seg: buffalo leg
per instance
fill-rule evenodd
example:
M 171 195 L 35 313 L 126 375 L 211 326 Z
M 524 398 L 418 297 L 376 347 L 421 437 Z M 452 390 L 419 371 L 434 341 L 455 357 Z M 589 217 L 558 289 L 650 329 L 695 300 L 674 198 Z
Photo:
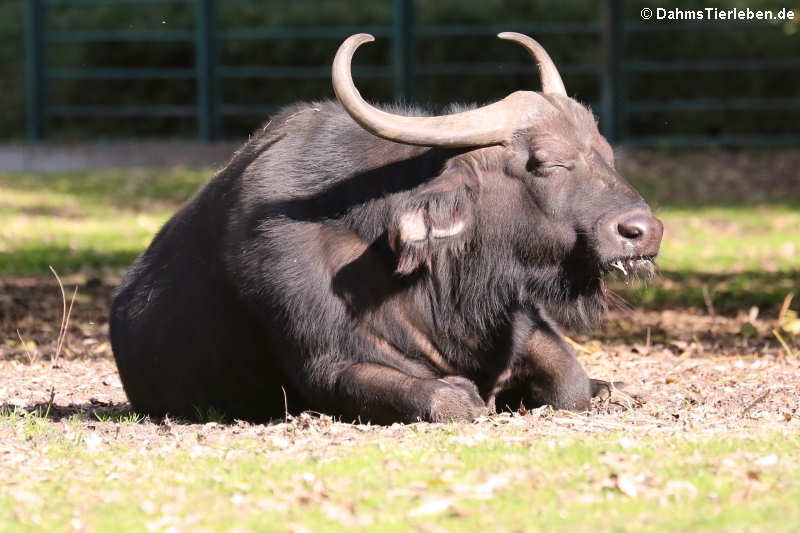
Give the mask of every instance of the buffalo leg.
M 543 314 L 520 317 L 516 325 L 518 342 L 508 368 L 500 375 L 491 395 L 494 399 L 498 409 L 510 408 L 515 409 L 522 404 L 529 408 L 550 405 L 557 409 L 565 409 L 579 411 L 588 410 L 593 392 L 601 387 L 592 383 L 570 348 L 549 321 Z
M 592 392 L 591 383 L 585 371 L 575 357 L 571 349 L 557 333 L 549 328 L 538 328 L 532 333 L 525 346 L 525 355 L 532 372 L 526 399 L 534 404 L 543 405 L 548 404 L 557 409 L 565 409 L 581 411 L 589 409 Z
M 487 409 L 473 382 L 460 376 L 450 376 L 443 378 L 418 378 L 387 366 L 371 363 L 356 363 L 346 368 L 338 377 L 336 394 L 342 415 L 354 419 L 379 423 L 426 421 L 445 422 L 452 420 L 471 420 L 485 413 Z

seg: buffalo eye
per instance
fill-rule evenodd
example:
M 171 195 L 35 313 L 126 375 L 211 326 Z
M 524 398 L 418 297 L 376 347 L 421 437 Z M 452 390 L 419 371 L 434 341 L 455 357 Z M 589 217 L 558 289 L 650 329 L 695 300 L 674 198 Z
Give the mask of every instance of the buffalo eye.
M 554 156 L 553 154 L 545 150 L 540 149 L 533 152 L 526 166 L 526 170 L 533 175 L 540 177 L 546 177 L 556 172 L 561 169 L 572 170 L 574 167 L 574 163 Z
M 526 166 L 526 170 L 533 175 L 539 177 L 547 177 L 562 169 L 571 170 L 574 168 L 574 164 L 565 162 L 541 162 L 531 158 Z

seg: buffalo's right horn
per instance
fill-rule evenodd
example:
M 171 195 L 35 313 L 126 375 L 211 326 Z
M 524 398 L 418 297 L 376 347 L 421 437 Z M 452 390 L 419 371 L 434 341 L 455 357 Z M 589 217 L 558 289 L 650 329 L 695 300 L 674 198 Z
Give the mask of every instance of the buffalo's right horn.
M 566 90 L 560 75 L 554 63 L 547 52 L 537 41 L 526 35 L 514 32 L 505 32 L 498 34 L 498 38 L 514 41 L 522 45 L 529 53 L 537 63 L 540 75 L 542 88 L 542 93 L 553 93 L 567 96 Z
M 539 94 L 531 91 L 518 91 L 495 103 L 479 108 L 455 114 L 430 117 L 413 117 L 390 114 L 372 106 L 363 99 L 353 82 L 351 72 L 351 60 L 356 49 L 364 43 L 374 41 L 374 36 L 367 34 L 356 34 L 346 39 L 339 48 L 333 63 L 332 74 L 333 88 L 343 107 L 357 123 L 371 133 L 389 140 L 413 145 L 449 147 L 469 147 L 499 144 L 510 140 L 514 132 L 530 127 L 547 110 L 552 110 L 551 104 Z M 546 52 L 531 38 L 524 36 L 526 40 L 518 38 L 521 34 L 500 34 L 506 38 L 518 41 L 534 54 L 547 81 L 546 92 L 558 92 L 553 72 L 560 84 L 560 77 Z M 565 91 L 562 83 L 559 90 Z

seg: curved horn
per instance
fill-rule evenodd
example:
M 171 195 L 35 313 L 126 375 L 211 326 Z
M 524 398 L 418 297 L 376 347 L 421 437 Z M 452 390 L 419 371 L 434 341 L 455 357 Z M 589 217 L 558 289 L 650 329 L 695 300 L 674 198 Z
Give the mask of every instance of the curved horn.
M 369 132 L 386 139 L 407 144 L 426 146 L 455 147 L 483 146 L 501 143 L 509 139 L 514 132 L 527 126 L 543 105 L 549 105 L 541 95 L 528 91 L 515 92 L 502 100 L 480 108 L 450 115 L 427 117 L 413 117 L 391 114 L 373 107 L 364 100 L 353 83 L 351 72 L 351 60 L 356 49 L 364 43 L 374 41 L 374 36 L 367 34 L 356 34 L 346 39 L 339 48 L 333 62 L 332 73 L 333 88 L 337 97 L 344 108 L 356 122 Z
M 567 96 L 566 90 L 560 75 L 554 63 L 549 55 L 546 51 L 537 41 L 526 35 L 514 32 L 504 32 L 497 35 L 499 38 L 516 42 L 523 46 L 537 63 L 539 69 L 543 93 L 553 93 Z

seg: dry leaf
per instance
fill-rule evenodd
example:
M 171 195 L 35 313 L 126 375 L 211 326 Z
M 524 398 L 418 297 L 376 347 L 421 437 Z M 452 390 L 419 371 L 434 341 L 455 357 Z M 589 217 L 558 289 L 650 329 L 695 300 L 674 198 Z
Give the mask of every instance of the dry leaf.
M 433 514 L 442 512 L 451 507 L 454 502 L 453 498 L 439 498 L 437 499 L 432 499 L 427 501 L 409 513 L 410 516 L 420 516 Z

